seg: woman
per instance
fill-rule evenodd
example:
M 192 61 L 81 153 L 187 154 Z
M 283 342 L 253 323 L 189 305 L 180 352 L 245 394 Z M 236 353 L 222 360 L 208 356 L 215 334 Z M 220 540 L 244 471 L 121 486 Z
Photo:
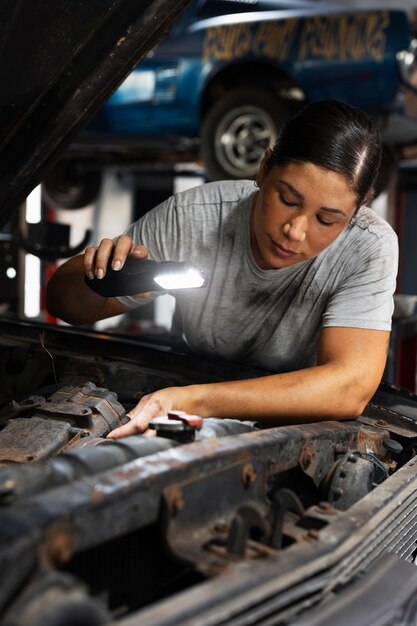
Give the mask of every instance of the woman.
M 173 196 L 131 226 L 115 243 L 109 238 L 58 268 L 48 287 L 48 306 L 51 313 L 75 324 L 87 323 L 127 311 L 145 300 L 136 297 L 102 298 L 85 286 L 83 276 L 104 277 L 110 253 L 114 250 L 112 268 L 120 270 L 128 254 L 160 260 L 193 260 L 209 276 L 208 288 L 175 293 L 182 314 L 185 340 L 193 351 L 261 366 L 276 373 L 256 379 L 166 388 L 143 397 L 129 415 L 131 422 L 109 434 L 115 438 L 146 431 L 150 419 L 175 408 L 205 416 L 252 418 L 267 426 L 333 419 L 351 419 L 359 416 L 381 381 L 387 354 L 397 267 L 397 239 L 390 226 L 364 205 L 371 200 L 382 152 L 377 130 L 367 116 L 351 106 L 335 101 L 320 101 L 306 107 L 285 125 L 273 149 L 267 148 L 254 185 L 252 181 L 226 181 L 210 183 Z

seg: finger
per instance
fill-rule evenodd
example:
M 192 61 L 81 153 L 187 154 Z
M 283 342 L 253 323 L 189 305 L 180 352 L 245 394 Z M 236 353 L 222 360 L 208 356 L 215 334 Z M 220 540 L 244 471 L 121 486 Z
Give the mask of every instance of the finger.
M 156 416 L 163 414 L 163 407 L 161 403 L 157 398 L 155 400 L 155 394 L 151 393 L 146 395 L 141 398 L 138 404 L 129 411 L 127 415 L 131 420 L 138 419 L 142 422 L 146 422 L 147 425 L 151 419 Z
M 122 438 L 128 436 L 134 435 L 141 434 L 147 429 L 147 422 L 143 423 L 138 419 L 132 419 L 130 422 L 110 432 L 106 437 L 115 439 Z
M 140 434 L 145 431 L 148 425 L 146 421 L 143 422 L 139 417 L 141 412 L 142 407 L 146 406 L 147 403 L 151 394 L 147 394 L 142 397 L 134 408 L 136 411 L 136 417 L 133 415 L 131 410 L 127 415 L 130 420 L 128 423 L 111 431 L 107 436 L 109 438 L 118 438 L 128 436 L 134 434 Z
M 145 245 L 141 244 L 137 244 L 133 245 L 130 251 L 133 257 L 134 256 L 138 258 L 144 259 L 148 258 L 149 252 L 148 248 Z
M 102 279 L 105 276 L 110 255 L 114 247 L 114 242 L 110 239 L 104 238 L 100 243 L 96 253 L 95 264 L 95 275 L 98 279 Z
M 84 253 L 83 261 L 84 271 L 88 278 L 92 280 L 94 278 L 95 270 L 95 260 L 97 248 L 95 247 L 87 247 Z
M 132 239 L 127 235 L 121 235 L 117 240 L 114 249 L 112 263 L 112 269 L 116 271 L 120 270 L 123 267 L 127 257 L 131 250 L 133 245 Z

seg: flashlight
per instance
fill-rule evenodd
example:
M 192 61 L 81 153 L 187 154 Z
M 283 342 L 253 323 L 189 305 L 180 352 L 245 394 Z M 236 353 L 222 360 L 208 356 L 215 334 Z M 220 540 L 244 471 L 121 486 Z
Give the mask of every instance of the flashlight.
M 116 271 L 111 268 L 112 256 L 109 261 L 105 277 L 101 279 L 96 278 L 90 279 L 85 275 L 85 283 L 98 294 L 105 297 L 112 297 L 132 295 L 148 292 L 164 292 L 182 289 L 203 287 L 205 283 L 204 277 L 194 265 L 188 262 L 167 261 L 161 262 L 145 259 L 139 259 L 133 256 L 128 256 L 122 269 Z

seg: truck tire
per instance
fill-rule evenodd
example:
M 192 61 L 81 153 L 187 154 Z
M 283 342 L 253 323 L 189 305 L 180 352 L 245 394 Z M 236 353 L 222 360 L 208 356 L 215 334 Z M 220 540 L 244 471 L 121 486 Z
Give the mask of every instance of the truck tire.
M 74 160 L 68 160 L 57 163 L 48 174 L 43 182 L 43 193 L 45 198 L 48 203 L 59 208 L 70 209 L 77 209 L 82 208 L 92 203 L 97 199 L 101 186 L 101 172 L 97 169 L 91 168 Z
M 202 159 L 209 179 L 213 180 L 228 179 L 250 179 L 254 178 L 265 150 L 269 145 L 273 145 L 280 129 L 289 116 L 279 98 L 271 92 L 262 87 L 250 89 L 237 89 L 218 100 L 209 111 L 203 122 L 201 136 Z

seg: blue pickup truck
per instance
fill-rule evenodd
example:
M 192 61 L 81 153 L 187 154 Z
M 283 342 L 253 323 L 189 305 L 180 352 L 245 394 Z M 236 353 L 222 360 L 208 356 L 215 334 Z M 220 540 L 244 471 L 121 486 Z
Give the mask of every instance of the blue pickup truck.
M 73 156 L 82 157 L 88 155 L 126 159 L 145 158 L 148 153 L 163 159 L 192 155 L 202 160 L 210 179 L 253 177 L 265 147 L 274 141 L 283 122 L 303 104 L 317 99 L 336 98 L 361 107 L 377 117 L 383 125 L 392 111 L 399 106 L 404 73 L 415 58 L 410 50 L 411 34 L 407 13 L 399 10 L 356 10 L 324 5 L 309 1 L 249 0 L 194 0 L 180 16 L 168 34 L 137 66 L 107 102 L 72 148 Z M 98 171 L 89 167 L 90 192 L 99 179 Z M 75 200 L 62 193 L 57 202 L 67 203 Z M 48 180 L 50 188 L 55 183 L 53 172 Z M 65 177 L 61 168 L 61 189 Z

